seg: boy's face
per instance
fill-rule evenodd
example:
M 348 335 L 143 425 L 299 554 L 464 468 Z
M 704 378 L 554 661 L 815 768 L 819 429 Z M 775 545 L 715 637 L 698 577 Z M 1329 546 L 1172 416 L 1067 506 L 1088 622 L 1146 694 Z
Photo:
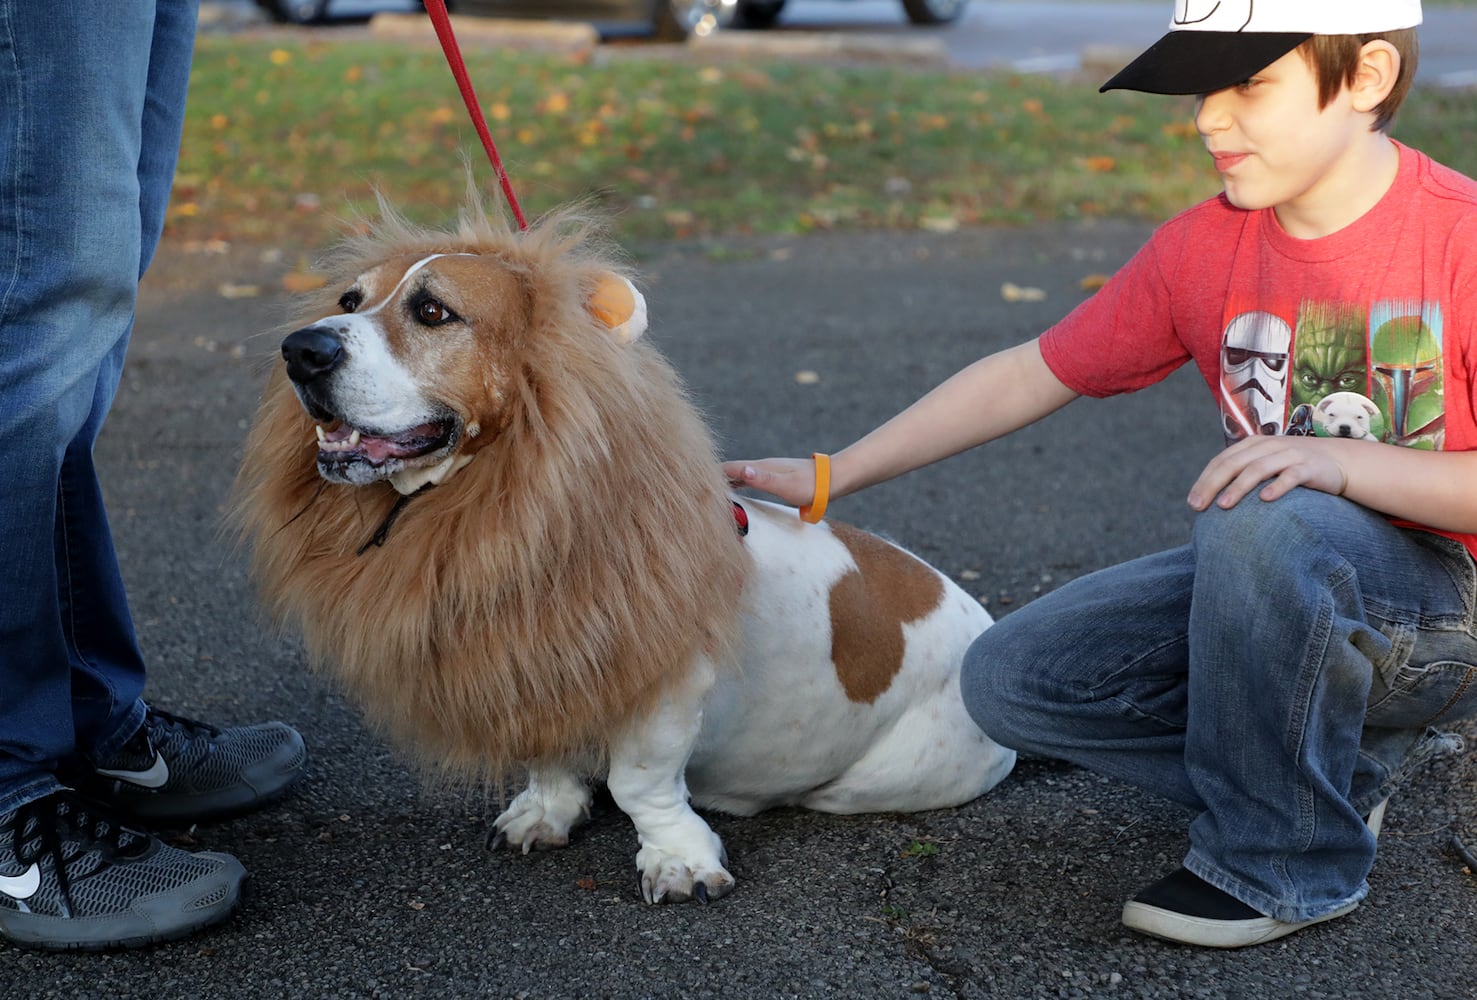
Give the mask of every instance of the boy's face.
M 1195 123 L 1215 161 L 1228 199 L 1238 207 L 1250 210 L 1281 207 L 1314 208 L 1320 196 L 1329 197 L 1340 184 L 1331 180 L 1347 162 L 1346 156 L 1361 138 L 1370 136 L 1368 117 L 1353 110 L 1347 86 L 1325 108 L 1319 109 L 1318 83 L 1313 69 L 1299 50 L 1293 50 L 1245 82 L 1198 98 Z

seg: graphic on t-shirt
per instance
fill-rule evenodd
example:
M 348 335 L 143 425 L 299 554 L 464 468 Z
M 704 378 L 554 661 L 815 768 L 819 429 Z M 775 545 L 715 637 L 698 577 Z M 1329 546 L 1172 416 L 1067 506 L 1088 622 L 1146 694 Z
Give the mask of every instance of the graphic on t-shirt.
M 1275 434 L 1281 432 L 1286 409 L 1289 350 L 1293 333 L 1287 322 L 1269 312 L 1254 311 L 1236 315 L 1225 328 L 1221 352 L 1221 404 L 1224 432 L 1229 443 L 1254 434 Z
M 1305 303 L 1299 308 L 1294 336 L 1295 348 L 1293 363 L 1291 398 L 1293 408 L 1303 404 L 1314 406 L 1325 397 L 1336 392 L 1366 393 L 1368 386 L 1368 362 L 1366 346 L 1367 316 L 1365 310 L 1345 305 Z
M 1295 311 L 1292 325 L 1275 313 L 1261 310 L 1239 312 L 1229 319 L 1221 342 L 1221 407 L 1227 444 L 1253 434 L 1318 435 L 1370 440 L 1440 450 L 1444 440 L 1444 404 L 1442 368 L 1442 323 L 1439 305 L 1384 300 L 1366 310 L 1344 303 L 1303 302 Z
M 1371 310 L 1369 344 L 1372 397 L 1384 416 L 1389 430 L 1382 440 L 1408 446 L 1440 450 L 1444 440 L 1444 382 L 1442 372 L 1442 319 L 1440 306 L 1381 301 Z
M 1379 430 L 1384 424 L 1381 412 L 1373 401 L 1361 393 L 1350 391 L 1342 391 L 1329 394 L 1317 402 L 1312 409 L 1316 435 L 1326 437 L 1340 437 L 1375 441 L 1380 440 Z

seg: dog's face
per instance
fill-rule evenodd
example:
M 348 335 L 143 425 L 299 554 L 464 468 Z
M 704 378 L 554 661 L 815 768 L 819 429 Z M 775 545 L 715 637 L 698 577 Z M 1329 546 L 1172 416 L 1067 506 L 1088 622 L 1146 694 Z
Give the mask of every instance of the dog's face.
M 477 341 L 496 332 L 487 319 L 517 302 L 516 282 L 504 269 L 486 267 L 472 254 L 393 258 L 358 276 L 339 298 L 340 314 L 327 316 L 286 336 L 281 349 L 294 391 L 316 424 L 319 472 L 330 481 L 361 485 L 414 469 L 435 466 L 451 457 L 468 434 L 478 432 L 466 396 L 447 376 L 458 369 L 458 359 L 479 354 Z
M 339 297 L 339 310 L 287 335 L 281 347 L 287 374 L 302 405 L 316 423 L 318 472 L 329 481 L 359 486 L 389 478 L 399 486 L 453 467 L 496 413 L 511 374 L 505 368 L 529 322 L 529 297 L 517 272 L 494 257 L 470 253 L 392 257 L 357 276 Z M 584 305 L 619 341 L 634 339 L 645 327 L 644 301 L 625 279 L 607 274 Z
M 1371 419 L 1380 412 L 1373 402 L 1363 395 L 1348 391 L 1341 391 L 1325 397 L 1315 406 L 1315 417 L 1327 436 L 1361 439 L 1374 437 L 1370 429 Z

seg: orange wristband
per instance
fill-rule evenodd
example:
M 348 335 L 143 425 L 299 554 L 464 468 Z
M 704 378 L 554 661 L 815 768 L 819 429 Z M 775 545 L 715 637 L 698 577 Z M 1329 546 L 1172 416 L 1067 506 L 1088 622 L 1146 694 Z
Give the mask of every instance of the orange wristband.
M 809 523 L 817 523 L 822 520 L 827 507 L 830 491 L 830 456 L 822 453 L 812 453 L 815 467 L 815 487 L 812 503 L 799 508 L 800 518 Z

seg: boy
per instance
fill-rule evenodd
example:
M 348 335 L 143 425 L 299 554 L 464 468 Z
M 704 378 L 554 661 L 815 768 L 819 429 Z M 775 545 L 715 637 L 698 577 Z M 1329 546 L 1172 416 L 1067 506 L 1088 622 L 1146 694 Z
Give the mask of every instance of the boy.
M 1106 287 L 1038 339 L 977 361 L 833 459 L 727 462 L 730 481 L 823 509 L 817 480 L 836 498 L 1000 436 L 1041 418 L 1082 394 L 1101 396 L 1145 387 L 1193 359 L 1216 398 L 1228 445 L 1194 480 L 1187 501 L 1199 513 L 1189 545 L 1087 575 L 1009 615 L 975 641 L 963 667 L 964 700 L 981 728 L 1009 747 L 1068 760 L 1170 797 L 1195 811 L 1185 865 L 1125 904 L 1124 925 L 1166 939 L 1219 948 L 1257 944 L 1350 912 L 1365 894 L 1385 798 L 1411 767 L 1458 742 L 1427 727 L 1476 714 L 1477 431 L 1470 357 L 1477 348 L 1477 185 L 1386 135 L 1414 74 L 1419 0 L 1286 0 L 1280 3 L 1177 4 L 1171 31 L 1103 87 L 1199 95 L 1195 121 L 1223 181 L 1224 193 L 1167 222 Z M 1366 414 L 1369 433 L 1326 436 L 1333 408 Z

